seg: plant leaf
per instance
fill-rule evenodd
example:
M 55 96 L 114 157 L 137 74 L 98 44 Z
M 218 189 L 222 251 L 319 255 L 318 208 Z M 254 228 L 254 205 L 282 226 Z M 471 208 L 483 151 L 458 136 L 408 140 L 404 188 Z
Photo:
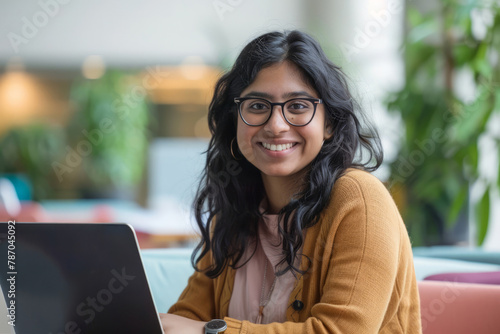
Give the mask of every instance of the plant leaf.
M 498 166 L 497 182 L 497 186 L 500 190 L 500 162 Z M 497 143 L 498 155 L 500 158 L 500 141 L 497 140 Z
M 477 237 L 477 244 L 482 245 L 486 236 L 488 229 L 489 222 L 490 204 L 489 187 L 487 187 L 481 199 L 476 205 L 476 215 Z
M 456 118 L 457 122 L 455 125 L 454 139 L 462 145 L 464 145 L 475 139 L 475 137 L 484 131 L 484 126 L 492 111 L 492 107 L 489 98 L 489 92 L 486 87 L 481 87 L 477 99 L 470 104 L 464 106 L 461 110 L 461 114 Z
M 454 199 L 449 212 L 447 222 L 447 227 L 453 227 L 460 213 L 464 207 L 464 204 L 466 204 L 466 200 L 468 191 L 468 186 L 466 185 L 461 188 L 461 189 L 457 195 Z
M 461 66 L 468 63 L 469 61 L 473 59 L 475 52 L 475 50 L 469 46 L 464 44 L 458 44 L 460 45 L 456 45 L 453 49 L 453 54 L 455 62 L 457 66 Z

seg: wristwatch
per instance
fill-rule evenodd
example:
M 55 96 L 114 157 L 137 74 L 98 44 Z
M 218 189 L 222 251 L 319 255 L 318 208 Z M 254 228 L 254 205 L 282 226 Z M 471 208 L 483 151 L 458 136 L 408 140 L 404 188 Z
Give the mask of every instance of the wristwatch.
M 227 328 L 227 324 L 224 320 L 218 319 L 213 319 L 205 324 L 205 334 L 212 334 L 223 333 Z

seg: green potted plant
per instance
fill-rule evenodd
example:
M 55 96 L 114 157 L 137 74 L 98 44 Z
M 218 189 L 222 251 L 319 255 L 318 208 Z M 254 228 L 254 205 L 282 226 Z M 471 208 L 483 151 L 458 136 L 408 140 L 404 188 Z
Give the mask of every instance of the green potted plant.
M 75 107 L 75 112 L 68 128 L 68 136 L 70 140 L 70 146 L 67 150 L 69 158 L 71 154 L 75 168 L 79 171 L 79 182 L 83 197 L 92 198 L 103 198 L 113 197 L 133 199 L 135 191 L 142 176 L 146 163 L 148 141 L 149 107 L 146 89 L 142 86 L 138 76 L 115 70 L 109 70 L 100 79 L 80 79 L 75 82 L 71 92 L 71 99 Z
M 39 123 L 36 123 L 10 129 L 0 140 L 0 177 L 2 175 L 19 180 L 27 179 L 29 183 L 25 185 L 24 190 L 23 199 L 29 199 L 40 200 L 50 198 L 54 195 L 54 191 L 57 180 L 52 168 L 52 164 L 59 159 L 64 146 L 65 138 L 64 132 L 61 128 Z
M 479 173 L 478 164 L 480 152 L 479 143 L 482 136 L 489 136 L 488 122 L 500 112 L 500 6 L 494 2 L 445 0 L 433 2 L 436 9 L 423 13 L 414 7 L 420 4 L 408 2 L 407 15 L 408 30 L 405 37 L 404 50 L 406 69 L 406 82 L 403 88 L 390 96 L 387 101 L 388 110 L 401 116 L 405 131 L 396 160 L 390 164 L 391 171 L 390 182 L 393 191 L 402 203 L 400 207 L 411 236 L 413 245 L 426 245 L 452 243 L 447 234 L 461 216 L 467 220 L 471 185 L 480 180 L 484 186 L 479 201 L 471 207 L 476 223 L 477 245 L 483 242 L 487 232 L 490 210 L 490 191 L 494 188 L 499 188 L 500 184 L 485 178 Z M 485 153 L 499 156 L 500 138 L 496 136 L 497 151 Z M 464 94 L 460 92 L 463 85 L 468 85 L 470 94 Z

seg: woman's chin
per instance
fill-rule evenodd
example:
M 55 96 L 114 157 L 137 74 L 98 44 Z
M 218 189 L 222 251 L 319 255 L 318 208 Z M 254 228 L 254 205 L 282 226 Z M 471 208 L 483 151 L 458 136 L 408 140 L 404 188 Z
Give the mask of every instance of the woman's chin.
M 301 170 L 296 170 L 284 167 L 285 168 L 275 168 L 261 169 L 260 168 L 262 177 L 285 178 L 290 177 L 291 177 L 295 178 L 299 176 Z

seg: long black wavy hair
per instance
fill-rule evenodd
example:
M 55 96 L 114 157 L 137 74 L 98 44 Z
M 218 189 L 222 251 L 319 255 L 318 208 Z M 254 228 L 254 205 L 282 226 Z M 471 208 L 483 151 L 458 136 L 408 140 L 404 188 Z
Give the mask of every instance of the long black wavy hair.
M 256 236 L 258 223 L 261 218 L 259 205 L 265 195 L 260 171 L 245 159 L 234 160 L 231 150 L 237 155 L 237 147 L 232 143 L 235 137 L 238 114 L 234 100 L 253 81 L 260 70 L 277 63 L 288 61 L 296 65 L 309 85 L 316 90 L 323 102 L 326 120 L 333 130 L 333 136 L 325 141 L 318 155 L 311 163 L 302 190 L 278 213 L 283 225 L 278 229 L 282 239 L 282 257 L 277 276 L 289 271 L 302 272 L 293 265 L 304 240 L 303 231 L 317 223 L 321 213 L 329 202 L 331 191 L 336 180 L 350 167 L 373 171 L 381 165 L 383 156 L 379 136 L 359 112 L 359 107 L 349 92 L 347 80 L 341 69 L 327 58 L 318 42 L 306 33 L 294 30 L 282 32 L 270 32 L 256 38 L 244 47 L 230 71 L 221 76 L 215 87 L 214 95 L 209 107 L 208 122 L 212 136 L 208 147 L 205 166 L 193 206 L 196 220 L 201 232 L 201 240 L 194 250 L 191 260 L 195 269 L 204 272 L 208 277 L 215 278 L 228 266 L 237 268 L 251 239 Z M 198 268 L 199 262 L 210 251 L 214 263 L 208 268 Z

